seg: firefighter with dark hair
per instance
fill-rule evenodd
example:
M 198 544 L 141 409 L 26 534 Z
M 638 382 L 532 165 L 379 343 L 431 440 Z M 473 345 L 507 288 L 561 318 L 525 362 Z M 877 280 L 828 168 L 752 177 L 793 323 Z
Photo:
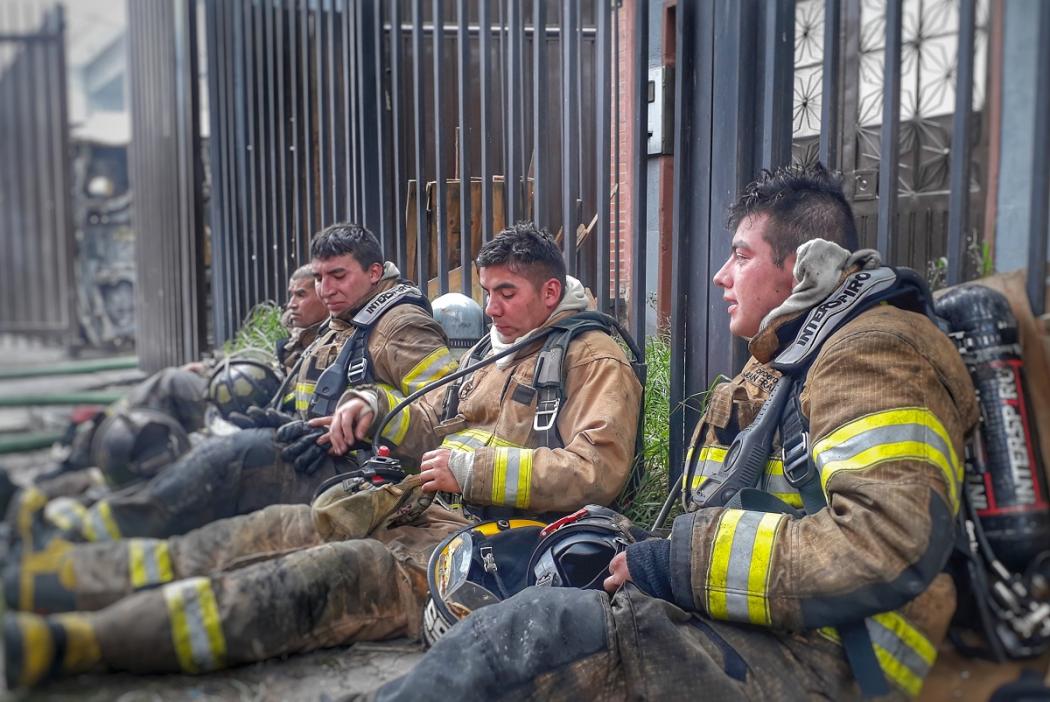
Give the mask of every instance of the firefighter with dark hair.
M 482 248 L 477 259 L 480 281 L 489 298 L 485 311 L 494 322 L 489 334 L 467 356 L 464 364 L 482 364 L 446 388 L 436 387 L 396 415 L 386 416 L 399 401 L 394 389 L 378 383 L 357 385 L 343 400 L 333 418 L 320 421 L 321 443 L 337 455 L 379 430 L 397 455 L 422 457 L 421 470 L 401 482 L 352 494 L 355 477 L 342 478 L 325 487 L 313 506 L 276 505 L 249 515 L 226 519 L 177 538 L 131 540 L 121 553 L 98 543 L 79 547 L 74 563 L 79 587 L 68 593 L 67 608 L 103 610 L 52 615 L 9 614 L 4 630 L 8 684 L 32 685 L 47 677 L 91 669 L 198 672 L 355 641 L 420 636 L 428 590 L 426 568 L 431 551 L 448 535 L 481 518 L 509 526 L 519 518 L 566 514 L 591 503 L 612 504 L 629 480 L 641 403 L 641 383 L 579 281 L 566 276 L 561 254 L 549 236 L 528 224 L 506 230 Z M 453 495 L 460 505 L 421 499 L 438 491 Z M 425 511 L 400 512 L 404 497 Z M 548 386 L 547 369 L 559 380 Z M 348 493 L 359 502 L 340 502 Z
M 749 187 L 730 213 L 734 229 L 730 256 L 714 278 L 727 304 L 732 334 L 748 339 L 752 357 L 737 377 L 716 387 L 689 449 L 683 484 L 687 513 L 674 520 L 669 539 L 638 540 L 612 559 L 603 591 L 534 587 L 496 605 L 481 608 L 449 631 L 410 674 L 369 695 L 381 699 L 678 699 L 685 694 L 712 699 L 855 699 L 865 696 L 907 697 L 918 694 L 952 616 L 956 596 L 949 577 L 942 570 L 951 552 L 961 498 L 963 440 L 978 418 L 973 386 L 953 345 L 922 311 L 929 307 L 923 282 L 907 270 L 881 267 L 874 251 L 849 252 L 830 241 L 849 242 L 854 220 L 835 180 L 822 170 L 789 168 L 767 175 Z M 800 248 L 783 256 L 782 236 Z
M 233 420 L 246 428 L 205 440 L 138 488 L 113 494 L 78 512 L 63 514 L 60 524 L 42 518 L 40 503 L 24 500 L 13 506 L 11 520 L 18 526 L 20 564 L 5 571 L 5 591 L 12 606 L 37 610 L 53 595 L 59 601 L 79 587 L 91 587 L 93 577 L 120 579 L 128 573 L 113 572 L 101 554 L 80 558 L 70 541 L 118 541 L 111 549 L 122 560 L 134 543 L 128 537 L 165 537 L 184 533 L 219 519 L 252 512 L 272 504 L 307 504 L 319 483 L 353 466 L 353 457 L 317 450 L 305 418 L 331 415 L 345 393 L 361 384 L 398 399 L 455 369 L 444 332 L 429 313 L 429 304 L 418 288 L 402 279 L 394 264 L 384 261 L 376 236 L 356 224 L 339 224 L 319 232 L 311 242 L 312 274 L 317 292 L 331 317 L 289 375 L 279 395 L 288 395 L 298 418 L 272 409 L 255 408 Z M 72 563 L 68 574 L 58 580 L 59 556 L 45 558 L 37 552 L 70 554 L 61 563 Z

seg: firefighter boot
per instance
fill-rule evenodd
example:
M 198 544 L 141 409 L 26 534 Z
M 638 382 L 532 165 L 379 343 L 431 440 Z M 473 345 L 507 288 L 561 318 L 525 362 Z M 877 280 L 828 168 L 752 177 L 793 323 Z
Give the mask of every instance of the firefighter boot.
M 3 571 L 3 598 L 10 609 L 29 612 L 48 613 L 71 611 L 75 609 L 75 577 L 72 554 L 74 543 L 56 538 L 50 540 L 43 550 L 32 552 L 23 551 L 11 559 Z
M 82 614 L 67 614 L 48 617 L 25 613 L 10 613 L 3 618 L 2 659 L 5 681 L 8 689 L 34 686 L 50 678 L 86 672 L 98 667 L 101 662 L 100 648 L 90 624 Z

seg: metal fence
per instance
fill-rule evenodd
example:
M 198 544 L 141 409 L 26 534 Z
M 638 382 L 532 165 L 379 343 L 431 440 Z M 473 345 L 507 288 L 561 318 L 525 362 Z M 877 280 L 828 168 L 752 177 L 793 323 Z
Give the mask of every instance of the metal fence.
M 35 7 L 22 3 L 0 4 L 0 251 L 0 333 L 22 334 L 58 342 L 71 342 L 76 326 L 73 262 L 74 238 L 69 194 L 70 170 L 67 116 L 64 21 L 61 6 L 42 14 Z

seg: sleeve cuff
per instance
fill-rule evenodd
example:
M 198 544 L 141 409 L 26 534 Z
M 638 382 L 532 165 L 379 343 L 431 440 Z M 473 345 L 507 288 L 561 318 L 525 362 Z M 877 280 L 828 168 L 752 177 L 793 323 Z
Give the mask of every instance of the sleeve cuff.
M 670 600 L 683 609 L 690 611 L 696 611 L 697 607 L 694 601 L 691 579 L 692 567 L 692 543 L 693 523 L 698 512 L 693 512 L 678 517 L 674 520 L 671 534 L 669 538 L 670 546 L 669 552 L 670 556 L 670 580 L 673 596 Z
M 666 539 L 650 539 L 629 545 L 626 551 L 628 568 L 633 582 L 647 594 L 673 602 L 670 578 L 670 555 L 671 543 Z
M 474 453 L 456 450 L 451 450 L 449 458 L 449 468 L 460 487 L 460 494 L 466 494 L 470 487 L 471 480 L 473 475 L 474 457 Z

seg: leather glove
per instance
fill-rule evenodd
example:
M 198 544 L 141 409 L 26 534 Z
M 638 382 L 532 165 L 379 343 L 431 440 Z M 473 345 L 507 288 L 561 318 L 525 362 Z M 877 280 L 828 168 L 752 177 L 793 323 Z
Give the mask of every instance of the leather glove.
M 317 444 L 317 439 L 326 433 L 327 429 L 323 427 L 312 427 L 304 420 L 295 420 L 280 427 L 276 434 L 277 441 L 286 445 L 281 451 L 281 455 L 284 460 L 292 464 L 297 472 L 306 475 L 311 475 L 317 471 L 323 463 L 328 450 L 326 446 Z
M 286 413 L 271 409 L 265 409 L 258 407 L 249 407 L 246 413 L 232 412 L 227 419 L 229 422 L 242 429 L 259 428 L 278 428 L 296 420 L 296 418 Z

